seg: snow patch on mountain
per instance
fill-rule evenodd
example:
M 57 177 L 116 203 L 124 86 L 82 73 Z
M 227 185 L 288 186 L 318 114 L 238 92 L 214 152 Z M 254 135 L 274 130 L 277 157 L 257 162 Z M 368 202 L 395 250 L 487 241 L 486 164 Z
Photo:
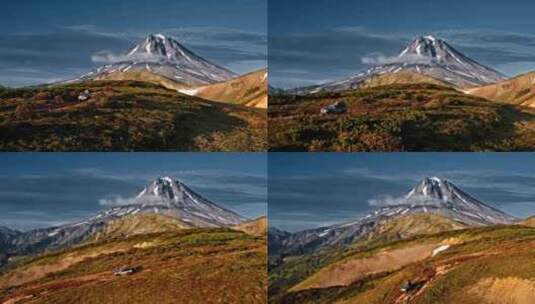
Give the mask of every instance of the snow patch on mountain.
M 190 96 L 194 96 L 199 92 L 199 88 L 195 88 L 191 89 L 182 89 L 178 90 L 179 92 Z
M 448 249 L 449 249 L 450 245 L 446 244 L 444 245 L 442 245 L 436 248 L 432 251 L 432 256 L 435 256 L 440 253 Z

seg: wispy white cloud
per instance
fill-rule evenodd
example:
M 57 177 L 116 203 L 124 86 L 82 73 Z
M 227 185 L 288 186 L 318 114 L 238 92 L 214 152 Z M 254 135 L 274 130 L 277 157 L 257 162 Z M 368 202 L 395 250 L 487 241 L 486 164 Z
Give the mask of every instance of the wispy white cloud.
M 148 204 L 155 203 L 161 201 L 161 198 L 154 196 L 150 196 L 150 195 L 139 198 L 135 196 L 131 197 L 124 197 L 120 195 L 110 195 L 106 197 L 99 199 L 99 205 L 107 207 L 113 207 L 130 205 L 135 203 L 138 204 L 142 204 L 146 203 Z
M 392 206 L 403 205 L 408 203 L 407 196 L 397 196 L 399 197 L 388 195 L 381 195 L 379 196 L 368 200 L 368 204 L 373 207 L 381 207 Z M 435 205 L 439 206 L 441 203 L 441 201 L 437 199 L 431 199 L 427 197 L 423 196 L 413 195 L 410 200 L 410 203 L 415 204 Z
M 420 55 L 416 55 L 394 56 L 386 56 L 380 53 L 372 53 L 361 58 L 363 64 L 380 65 L 397 63 L 404 64 L 402 63 L 413 64 L 424 64 L 432 62 L 429 58 Z
M 147 54 L 139 54 L 128 56 L 125 54 L 115 54 L 113 51 L 104 50 L 94 53 L 96 54 L 91 55 L 91 60 L 94 62 L 107 64 L 120 62 L 124 61 L 129 60 L 137 61 L 152 62 L 156 63 L 165 58 L 164 56 L 151 55 Z

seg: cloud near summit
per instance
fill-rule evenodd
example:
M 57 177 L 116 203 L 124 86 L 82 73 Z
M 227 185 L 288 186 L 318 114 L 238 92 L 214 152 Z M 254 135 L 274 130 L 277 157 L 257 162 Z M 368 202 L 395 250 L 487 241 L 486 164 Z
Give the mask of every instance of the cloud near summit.
M 420 55 L 415 55 L 409 54 L 411 55 L 397 56 L 386 56 L 380 53 L 375 52 L 361 58 L 361 62 L 364 64 L 375 65 L 380 65 L 400 63 L 414 64 L 418 63 L 419 64 L 424 64 L 432 62 L 430 59 Z

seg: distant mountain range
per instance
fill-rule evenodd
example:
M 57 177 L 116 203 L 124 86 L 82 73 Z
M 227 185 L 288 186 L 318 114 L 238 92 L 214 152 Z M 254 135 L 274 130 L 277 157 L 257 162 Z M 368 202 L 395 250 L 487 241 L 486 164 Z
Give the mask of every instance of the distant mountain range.
M 131 216 L 156 214 L 170 218 L 173 225 L 184 227 L 207 227 L 211 228 L 228 227 L 246 223 L 248 219 L 218 205 L 199 195 L 184 184 L 169 177 L 162 177 L 153 181 L 138 194 L 131 202 L 109 208 L 88 219 L 56 227 L 43 228 L 25 232 L 20 232 L 5 228 L 0 228 L 0 249 L 5 252 L 20 254 L 30 254 L 48 250 L 64 248 L 77 244 L 99 233 L 104 232 L 120 225 L 124 226 L 125 222 L 116 221 Z
M 373 232 L 381 225 L 403 217 L 418 214 L 426 214 L 438 216 L 447 220 L 441 221 L 449 226 L 461 226 L 472 227 L 501 224 L 511 224 L 519 220 L 508 214 L 478 200 L 462 190 L 448 180 L 443 180 L 436 177 L 424 179 L 409 192 L 404 198 L 398 199 L 395 203 L 379 207 L 374 211 L 364 217 L 342 224 L 290 233 L 276 229 L 269 229 L 269 246 L 273 253 L 292 254 L 300 254 L 315 251 L 324 248 L 349 244 Z M 439 222 L 435 219 L 437 226 Z
M 385 59 L 383 64 L 378 65 L 356 74 L 348 78 L 333 82 L 314 86 L 293 89 L 288 92 L 301 95 L 323 92 L 334 92 L 360 88 L 371 78 L 383 75 L 390 74 L 396 75 L 405 72 L 409 72 L 416 73 L 430 77 L 430 78 L 455 87 L 463 88 L 484 85 L 494 83 L 505 80 L 506 76 L 495 70 L 480 64 L 474 60 L 466 56 L 445 41 L 432 36 L 421 36 L 412 41 L 397 57 Z

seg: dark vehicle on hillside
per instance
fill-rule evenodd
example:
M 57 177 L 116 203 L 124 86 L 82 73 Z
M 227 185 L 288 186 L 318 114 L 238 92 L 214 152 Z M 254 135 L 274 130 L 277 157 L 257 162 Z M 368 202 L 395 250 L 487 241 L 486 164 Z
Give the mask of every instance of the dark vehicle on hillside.
M 417 290 L 421 288 L 424 282 L 414 282 L 410 280 L 406 281 L 400 286 L 400 291 L 406 293 L 410 293 Z
M 346 112 L 347 110 L 347 108 L 345 102 L 341 101 L 338 101 L 333 104 L 322 108 L 320 112 L 322 114 L 342 114 Z
M 407 281 L 403 283 L 400 287 L 400 291 L 405 292 L 409 292 L 414 289 L 414 287 L 411 281 Z

